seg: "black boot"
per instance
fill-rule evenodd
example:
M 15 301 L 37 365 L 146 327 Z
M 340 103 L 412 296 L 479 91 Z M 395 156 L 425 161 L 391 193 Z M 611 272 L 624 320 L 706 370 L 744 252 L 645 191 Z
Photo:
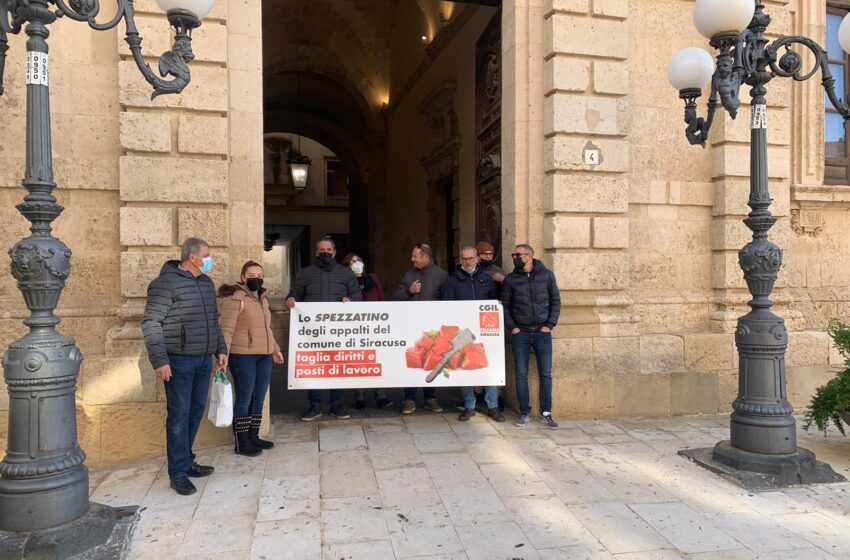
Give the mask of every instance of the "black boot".
M 262 420 L 262 413 L 252 413 L 251 418 L 251 426 L 249 432 L 252 443 L 261 449 L 269 449 L 274 447 L 274 443 L 270 441 L 259 438 L 258 435 Z
M 235 437 L 235 443 L 234 452 L 237 454 L 253 457 L 258 455 L 263 451 L 251 441 L 250 431 L 251 421 L 250 415 L 244 417 L 234 417 L 233 422 L 233 429 Z

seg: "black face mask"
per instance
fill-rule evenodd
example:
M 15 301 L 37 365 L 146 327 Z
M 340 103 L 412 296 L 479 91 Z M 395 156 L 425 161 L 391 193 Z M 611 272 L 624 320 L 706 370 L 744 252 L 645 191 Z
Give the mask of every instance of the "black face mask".
M 317 258 L 318 262 L 324 266 L 330 265 L 333 260 L 333 255 L 330 253 L 318 253 Z
M 263 285 L 264 280 L 261 278 L 248 278 L 245 283 L 249 290 L 253 292 L 257 292 Z
M 517 268 L 522 268 L 526 265 L 525 264 L 522 258 L 513 258 L 513 263 L 516 269 Z
M 488 268 L 489 267 L 493 265 L 495 261 L 492 259 L 480 259 L 479 263 L 482 269 Z

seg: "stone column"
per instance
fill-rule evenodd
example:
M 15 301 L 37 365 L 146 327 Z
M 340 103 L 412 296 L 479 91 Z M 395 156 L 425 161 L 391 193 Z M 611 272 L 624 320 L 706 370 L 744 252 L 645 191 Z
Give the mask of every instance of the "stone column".
M 556 382 L 555 410 L 565 413 L 614 412 L 618 414 L 639 413 L 657 408 L 651 396 L 655 386 L 637 396 L 626 389 L 622 374 L 638 373 L 639 336 L 636 317 L 630 312 L 629 279 L 629 143 L 626 138 L 630 128 L 629 99 L 629 1 L 623 0 L 551 0 L 545 15 L 545 90 L 544 113 L 546 198 L 539 207 L 544 209 L 544 260 L 555 269 L 563 297 L 562 319 L 555 342 L 556 372 L 567 377 Z M 622 377 L 614 384 L 611 375 Z

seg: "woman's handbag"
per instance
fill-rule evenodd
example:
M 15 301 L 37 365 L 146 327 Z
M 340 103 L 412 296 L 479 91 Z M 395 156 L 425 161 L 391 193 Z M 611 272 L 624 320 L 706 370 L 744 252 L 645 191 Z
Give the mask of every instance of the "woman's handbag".
M 211 392 L 208 419 L 217 427 L 223 428 L 231 425 L 233 418 L 233 395 L 230 382 L 227 378 L 223 369 L 219 369 L 214 376 Z

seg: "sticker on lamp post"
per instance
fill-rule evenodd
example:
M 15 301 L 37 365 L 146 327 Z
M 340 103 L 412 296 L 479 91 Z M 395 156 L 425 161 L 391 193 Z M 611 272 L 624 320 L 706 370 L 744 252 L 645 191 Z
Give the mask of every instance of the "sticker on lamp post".
M 752 107 L 751 124 L 751 129 L 767 129 L 766 105 L 757 104 Z
M 28 51 L 26 62 L 26 85 L 37 85 L 48 86 L 48 54 L 36 51 Z
M 602 153 L 600 148 L 589 141 L 588 141 L 583 150 L 583 163 L 588 166 L 595 167 L 601 164 L 602 160 Z

